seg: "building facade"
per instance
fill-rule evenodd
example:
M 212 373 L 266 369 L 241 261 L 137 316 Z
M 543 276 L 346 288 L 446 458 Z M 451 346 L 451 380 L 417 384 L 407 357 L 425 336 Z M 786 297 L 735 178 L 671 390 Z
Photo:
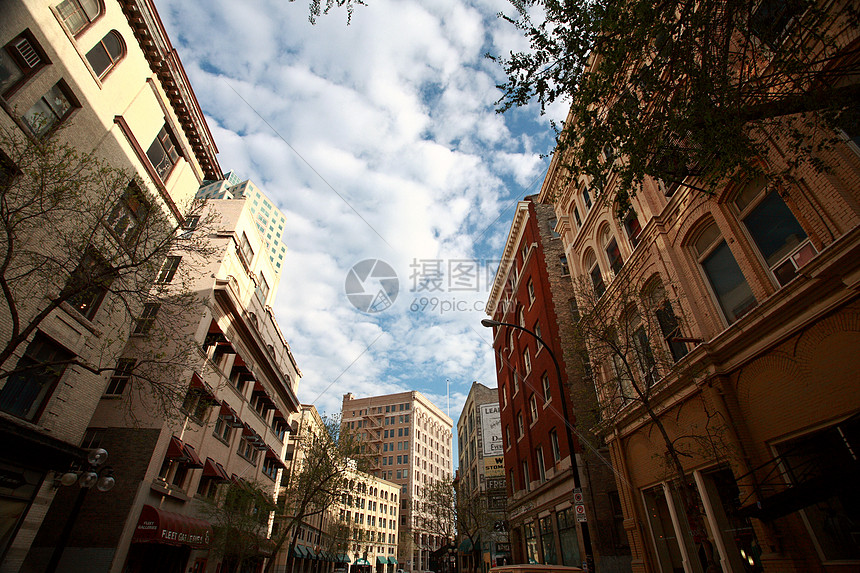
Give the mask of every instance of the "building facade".
M 101 399 L 83 439 L 87 448 L 105 448 L 109 453 L 116 485 L 109 493 L 90 492 L 80 509 L 78 523 L 101 523 L 103 528 L 75 527 L 59 565 L 62 571 L 112 572 L 161 571 L 231 571 L 237 564 L 223 533 L 236 525 L 226 509 L 218 509 L 227 483 L 250 484 L 277 499 L 291 420 L 300 408 L 295 394 L 301 373 L 268 305 L 275 293 L 262 289 L 259 277 L 274 271 L 245 200 L 213 200 L 208 202 L 201 218 L 217 212 L 213 228 L 200 227 L 187 232 L 204 234 L 209 250 L 202 256 L 168 257 L 156 282 L 162 306 L 138 318 L 132 337 L 117 362 L 133 366 L 155 344 L 165 356 L 173 356 L 172 349 L 188 341 L 189 360 L 179 369 L 157 364 L 143 380 L 143 371 L 117 366 L 107 380 Z M 25 562 L 22 571 L 43 571 L 77 495 L 73 488 L 60 488 Z M 268 516 L 260 515 L 241 558 L 261 566 L 271 554 L 268 544 L 272 524 Z M 169 305 L 170 293 L 176 282 L 185 281 L 198 296 L 193 304 Z M 150 390 L 160 381 L 173 386 L 181 399 L 176 405 L 164 404 Z
M 276 278 L 279 283 L 287 247 L 282 241 L 286 221 L 286 217 L 272 201 L 250 180 L 242 181 L 231 171 L 224 175 L 224 179 L 217 181 L 206 181 L 197 194 L 197 198 L 202 200 L 215 199 L 233 199 L 244 198 L 248 200 L 250 210 L 255 219 L 258 230 L 264 239 L 269 257 L 275 270 Z
M 137 214 L 156 209 L 174 226 L 182 226 L 185 208 L 204 179 L 218 177 L 221 170 L 215 158 L 217 150 L 178 57 L 163 29 L 151 1 L 96 2 L 19 0 L 3 2 L 0 24 L 0 127 L 13 137 L 65 143 L 82 153 L 92 152 L 113 167 L 126 170 L 129 193 L 113 207 L 104 206 L 111 214 L 91 228 L 94 257 L 112 262 L 120 259 L 132 238 L 134 225 L 119 224 L 121 207 Z M 37 371 L 34 375 L 5 377 L 0 382 L 0 440 L 4 445 L 0 460 L 5 478 L 0 498 L 5 518 L 0 541 L 0 570 L 18 572 L 55 493 L 55 477 L 86 456 L 81 447 L 89 422 L 107 383 L 104 376 L 79 366 Z M 1 367 L 7 372 L 23 365 L 73 359 L 89 366 L 110 363 L 129 339 L 131 316 L 140 308 L 123 308 L 115 291 L 84 301 L 81 296 L 39 318 L 45 300 L 73 284 L 76 259 L 40 287 L 48 297 L 35 296 L 25 284 L 16 316 L 22 326 L 38 319 L 37 326 Z M 67 250 L 62 238 L 72 236 L 74 225 L 87 234 L 87 209 L 82 217 L 68 216 L 52 230 L 48 221 L 16 244 L 57 262 Z M 12 149 L 0 150 L 4 185 L 20 176 Z M 9 313 L 4 310 L 0 322 L 3 340 L 10 340 L 15 327 Z M 129 272 L 124 276 L 145 285 L 148 277 Z M 81 205 L 92 197 L 82 196 Z
M 629 571 L 629 551 L 621 530 L 620 501 L 604 445 L 586 431 L 594 422 L 591 382 L 576 342 L 574 328 L 577 312 L 568 261 L 558 232 L 556 216 L 551 205 L 539 203 L 534 195 L 518 204 L 486 310 L 494 320 L 528 329 L 544 342 L 526 332 L 507 326 L 493 327 L 508 499 L 509 532 L 514 562 L 580 566 L 593 560 L 601 571 Z
M 510 545 L 506 529 L 506 503 L 507 493 L 505 485 L 504 452 L 497 389 L 473 382 L 457 424 L 459 462 L 457 490 L 460 515 L 457 545 L 461 571 L 488 571 L 490 567 L 510 563 Z
M 611 178 L 601 190 L 583 178 L 571 180 L 555 158 L 540 196 L 553 203 L 573 281 L 584 288 L 577 294 L 583 316 L 591 325 L 612 316 L 617 332 L 626 327 L 636 341 L 623 352 L 603 353 L 604 362 L 592 364 L 631 547 L 634 571 L 813 572 L 854 571 L 858 566 L 856 482 L 860 395 L 857 389 L 860 304 L 856 298 L 860 243 L 860 156 L 855 133 L 842 133 L 842 140 L 818 158 L 829 167 L 824 174 L 802 166 L 791 183 L 752 178 L 721 186 L 712 196 L 697 191 L 694 176 L 671 186 L 646 178 L 623 219 L 617 219 L 612 199 L 618 182 Z M 783 152 L 775 142 L 768 155 L 761 158 L 767 171 L 787 169 Z M 669 442 L 677 449 L 686 487 L 680 487 L 679 467 L 670 465 Z M 633 359 L 645 356 L 645 367 L 625 371 L 622 358 Z M 848 54 L 858 46 L 854 29 L 844 41 Z M 605 343 L 591 341 L 591 349 L 607 348 Z
M 414 391 L 366 398 L 357 398 L 351 393 L 344 395 L 342 407 L 342 422 L 364 442 L 368 452 L 378 453 L 376 468 L 370 473 L 400 486 L 399 533 L 398 563 L 402 569 L 409 571 L 424 571 L 429 569 L 430 553 L 449 542 L 441 532 L 426 530 L 416 509 L 429 487 L 436 481 L 450 481 L 452 477 L 452 420 L 420 392 Z

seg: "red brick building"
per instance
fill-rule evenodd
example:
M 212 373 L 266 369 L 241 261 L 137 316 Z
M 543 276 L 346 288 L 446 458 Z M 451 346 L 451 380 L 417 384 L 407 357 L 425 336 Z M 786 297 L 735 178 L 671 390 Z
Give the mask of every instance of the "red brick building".
M 518 205 L 486 311 L 500 323 L 513 323 L 534 333 L 550 346 L 546 347 L 528 333 L 505 325 L 493 328 L 505 468 L 508 491 L 509 527 L 513 561 L 582 566 L 588 554 L 610 571 L 629 569 L 629 553 L 620 520 L 620 505 L 611 472 L 599 444 L 582 441 L 575 424 L 580 403 L 572 398 L 588 391 L 581 360 L 574 350 L 572 327 L 576 314 L 569 271 L 561 240 L 555 231 L 556 221 L 552 206 L 538 203 L 533 195 Z M 587 521 L 578 523 L 576 505 L 584 505 Z M 575 488 L 580 487 L 583 504 L 574 504 Z M 560 381 L 552 354 L 558 359 L 561 377 Z M 585 445 L 589 455 L 581 455 Z

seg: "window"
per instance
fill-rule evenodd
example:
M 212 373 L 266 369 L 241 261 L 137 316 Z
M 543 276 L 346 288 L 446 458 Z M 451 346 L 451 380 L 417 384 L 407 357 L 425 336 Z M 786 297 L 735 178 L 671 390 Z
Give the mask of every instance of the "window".
M 611 269 L 616 277 L 620 272 L 624 264 L 616 239 L 612 236 L 608 227 L 605 227 L 602 232 L 601 242 L 604 248 Z
M 570 507 L 557 513 L 556 518 L 559 534 L 559 544 L 561 555 L 562 565 L 569 566 L 578 566 L 582 561 L 578 543 L 575 518 Z
M 37 419 L 66 368 L 65 361 L 69 361 L 75 356 L 63 348 L 43 334 L 37 333 L 16 365 L 17 372 L 9 376 L 0 392 L 0 410 L 21 418 L 33 421 Z
M 198 388 L 189 388 L 182 405 L 182 409 L 193 418 L 198 421 L 204 421 L 210 407 L 213 405 L 209 396 Z
M 527 287 L 528 295 L 530 303 L 534 303 L 535 299 L 535 289 L 534 284 L 531 278 L 530 278 L 527 283 Z
M 606 288 L 602 278 L 602 274 L 594 252 L 589 250 L 585 259 L 585 266 L 590 277 L 595 295 L 598 299 L 605 293 Z
M 512 444 L 510 433 L 510 426 L 506 426 L 505 428 L 506 448 L 511 448 Z
M 49 62 L 41 48 L 29 30 L 25 30 L 0 50 L 0 94 L 8 97 L 13 92 L 22 85 L 32 76 Z
M 502 409 L 506 408 L 508 402 L 507 391 L 507 386 L 503 383 L 501 387 L 502 405 Z
M 686 344 L 677 340 L 681 335 L 679 320 L 675 315 L 670 302 L 661 283 L 658 280 L 649 293 L 649 298 L 651 307 L 654 311 L 655 316 L 666 346 L 669 350 L 674 362 L 678 361 L 685 356 L 688 352 Z
M 624 227 L 631 245 L 635 248 L 639 241 L 639 236 L 642 229 L 635 211 L 633 209 L 629 209 L 626 214 L 623 220 Z
M 132 180 L 125 189 L 122 196 L 117 202 L 106 221 L 107 225 L 124 245 L 128 247 L 134 246 L 150 211 L 150 206 L 137 182 Z
M 531 418 L 531 423 L 533 424 L 537 421 L 538 417 L 538 409 L 536 395 L 532 394 L 529 399 L 529 403 Z
M 588 188 L 584 188 L 582 194 L 583 200 L 586 207 L 586 212 L 591 209 L 592 203 Z
M 799 223 L 791 211 L 775 189 L 768 189 L 764 181 L 760 179 L 749 183 L 735 200 L 735 205 L 740 213 L 740 217 L 779 286 L 784 286 L 796 276 L 796 270 L 814 257 L 817 252 Z
M 531 491 L 529 471 L 528 464 L 528 460 L 522 460 L 521 467 L 523 483 L 524 488 L 527 492 Z
M 645 329 L 639 317 L 635 316 L 630 323 L 628 332 L 632 333 L 633 348 L 636 354 L 635 361 L 644 379 L 647 386 L 652 385 L 656 379 L 656 361 Z
M 239 246 L 240 253 L 243 258 L 249 266 L 253 260 L 254 252 L 247 234 L 243 232 L 241 238 Z
M 237 453 L 252 464 L 256 466 L 258 456 L 259 452 L 249 440 L 248 436 L 243 435 L 239 443 L 239 448 Z
M 104 394 L 107 395 L 122 395 L 130 379 L 136 363 L 135 359 L 122 358 L 118 361 Z
M 86 318 L 92 320 L 97 313 L 98 309 L 115 277 L 113 270 L 91 247 L 86 253 L 77 268 L 73 271 L 67 284 L 60 296 L 71 306 Z
M 524 309 L 520 306 L 517 313 L 519 326 L 524 328 L 525 326 Z
M 539 479 L 541 484 L 546 481 L 546 476 L 544 464 L 544 459 L 543 450 L 542 446 L 538 446 L 535 451 L 536 455 L 536 461 L 538 468 L 539 475 Z
M 517 413 L 517 423 L 518 435 L 518 439 L 522 438 L 524 434 L 524 420 L 522 412 Z
M 145 334 L 149 333 L 156 319 L 160 307 L 160 303 L 145 303 L 140 317 L 137 319 L 133 333 L 136 334 Z
M 265 305 L 267 297 L 269 293 L 270 288 L 265 278 L 262 273 L 259 276 L 259 283 L 257 287 L 256 293 L 261 303 Z
M 570 273 L 568 264 L 567 259 L 565 255 L 559 255 L 559 262 L 562 276 L 569 276 Z
M 66 26 L 73 35 L 77 35 L 100 15 L 102 10 L 98 0 L 64 0 L 57 5 L 57 10 L 62 20 Z
M 582 223 L 580 215 L 578 211 L 578 207 L 574 206 L 573 213 L 576 224 L 577 229 L 579 229 L 582 225 Z
M 124 43 L 120 35 L 116 30 L 112 30 L 97 44 L 86 54 L 87 60 L 98 77 L 102 79 L 111 71 L 116 64 L 125 55 L 125 48 Z
M 160 270 L 155 283 L 162 284 L 166 284 L 172 282 L 182 258 L 181 256 L 168 256 L 165 260 Z
M 179 158 L 178 145 L 174 136 L 166 123 L 165 123 L 148 149 L 146 154 L 161 180 L 165 181 Z
M 558 222 L 556 217 L 549 219 L 548 225 L 550 233 L 552 238 L 559 238 L 560 234 L 556 230 L 557 224 Z
M 523 363 L 525 374 L 527 377 L 531 370 L 531 361 L 529 351 L 527 347 L 523 353 Z
M 541 330 L 539 322 L 536 322 L 533 328 L 533 330 L 538 340 L 536 342 L 538 351 L 544 347 L 543 343 L 541 342 L 542 336 Z
M 230 415 L 222 409 L 219 413 L 217 420 L 216 420 L 213 433 L 216 437 L 224 442 L 229 444 L 230 439 L 233 427 L 231 424 L 232 420 L 228 420 L 226 416 Z
M 711 222 L 699 235 L 693 246 L 700 266 L 706 277 L 727 321 L 731 324 L 755 307 L 757 302 L 726 242 L 721 236 L 719 229 L 715 223 Z
M 548 376 L 545 372 L 542 378 L 542 383 L 544 403 L 546 404 L 552 400 L 550 381 Z
M 551 515 L 538 519 L 541 542 L 543 553 L 543 562 L 547 564 L 556 565 L 557 561 L 555 542 Z
M 550 439 L 553 458 L 553 463 L 556 464 L 561 461 L 561 456 L 558 436 L 557 431 L 554 429 L 550 431 Z
M 74 108 L 79 106 L 64 81 L 60 80 L 31 107 L 22 117 L 33 134 L 37 137 L 42 137 L 68 117 Z

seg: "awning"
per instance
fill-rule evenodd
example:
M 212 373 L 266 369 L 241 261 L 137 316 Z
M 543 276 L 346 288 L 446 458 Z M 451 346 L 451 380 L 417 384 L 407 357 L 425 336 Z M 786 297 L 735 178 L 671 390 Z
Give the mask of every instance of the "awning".
M 379 556 L 377 556 L 376 559 L 376 563 L 379 564 L 384 564 L 382 565 L 388 564 L 388 562 L 387 558 Z
M 266 449 L 266 453 L 265 458 L 274 460 L 276 464 L 283 468 L 286 468 L 286 464 L 280 459 L 272 448 L 267 446 Z
M 362 558 L 355 560 L 354 565 L 363 566 L 367 566 L 371 564 L 366 560 Z
M 203 477 L 212 478 L 224 481 L 231 481 L 229 476 L 221 464 L 214 461 L 211 457 L 207 457 L 203 467 Z
M 236 428 L 245 426 L 239 418 L 237 413 L 228 405 L 226 401 L 221 402 L 220 416 L 224 418 L 227 423 L 232 427 Z
M 387 558 L 390 565 L 391 564 L 397 565 L 398 563 L 395 557 L 391 556 Z
M 141 512 L 133 537 L 132 542 L 141 543 L 156 543 L 175 546 L 188 546 L 194 549 L 208 549 L 212 535 L 212 528 L 209 523 L 203 520 L 184 515 L 164 511 L 149 505 L 144 505 Z
M 175 436 L 171 436 L 170 442 L 168 446 L 166 454 L 166 458 L 172 460 L 185 460 L 187 455 L 184 450 L 183 444 L 181 440 Z
M 306 554 L 306 558 L 311 559 L 318 559 L 317 555 L 312 549 L 308 547 L 303 548 Z
M 186 443 L 183 446 L 183 450 L 185 453 L 187 460 L 187 465 L 191 468 L 203 468 L 204 465 L 200 458 L 193 447 Z
M 206 396 L 207 400 L 214 405 L 218 404 L 219 402 L 215 396 L 214 392 L 203 380 L 197 372 L 193 372 L 189 388 L 196 390 Z
M 336 558 L 336 562 L 339 563 L 344 563 L 348 564 L 352 562 L 351 561 L 348 556 L 347 554 L 344 554 L 340 553 L 342 554 L 337 554 Z

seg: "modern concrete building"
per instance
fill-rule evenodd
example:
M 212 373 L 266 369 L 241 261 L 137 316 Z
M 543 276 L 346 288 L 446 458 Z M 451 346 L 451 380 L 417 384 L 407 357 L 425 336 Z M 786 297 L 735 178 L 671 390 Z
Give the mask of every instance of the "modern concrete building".
M 568 262 L 556 228 L 556 219 L 552 206 L 538 202 L 536 195 L 519 202 L 486 309 L 494 320 L 529 330 L 533 335 L 508 325 L 493 328 L 508 497 L 509 531 L 513 562 L 580 566 L 593 558 L 599 571 L 629 571 L 629 550 L 622 529 L 619 495 L 613 483 L 612 470 L 606 459 L 607 449 L 588 429 L 597 422 L 592 415 L 594 390 L 576 341 L 574 326 L 577 316 Z
M 429 569 L 430 553 L 451 541 L 436 532 L 424 530 L 416 508 L 427 488 L 437 480 L 452 480 L 452 420 L 420 392 L 413 391 L 358 399 L 351 393 L 344 395 L 342 407 L 342 421 L 351 431 L 355 431 L 366 444 L 368 451 L 378 453 L 377 466 L 372 473 L 381 478 L 400 485 L 399 534 L 399 546 L 396 558 L 401 569 L 412 571 L 424 571 Z
M 286 246 L 282 241 L 286 221 L 286 217 L 270 199 L 250 180 L 240 181 L 234 172 L 230 171 L 224 175 L 224 179 L 217 181 L 207 181 L 200 189 L 197 194 L 198 199 L 235 199 L 244 198 L 248 200 L 250 209 L 255 218 L 257 227 L 265 242 L 267 251 L 279 281 L 286 251 Z
M 129 217 L 156 210 L 175 226 L 183 225 L 183 211 L 204 179 L 220 177 L 215 145 L 181 64 L 150 1 L 7 0 L 0 9 L 0 128 L 16 137 L 65 142 L 83 153 L 93 152 L 114 167 L 128 170 L 128 192 L 111 213 L 125 212 Z M 108 383 L 105 376 L 82 367 L 46 368 L 31 375 L 0 378 L 0 468 L 4 480 L 0 493 L 0 572 L 18 571 L 57 489 L 57 478 L 84 455 L 86 429 Z M 22 365 L 74 359 L 88 366 L 111 364 L 128 340 L 132 318 L 141 308 L 122 308 L 115 292 L 76 305 L 62 304 L 48 314 L 2 367 L 5 373 Z M 88 227 L 87 220 L 69 215 L 58 229 L 71 232 L 73 225 L 92 235 L 98 258 L 117 261 L 129 246 L 136 225 Z M 79 257 L 49 279 L 39 292 L 16 292 L 24 303 L 17 307 L 19 325 L 27 325 L 72 278 Z M 55 264 L 69 252 L 61 234 L 45 223 L 15 245 L 43 254 Z M 4 184 L 18 175 L 11 149 L 0 150 Z M 10 341 L 14 326 L 6 305 L 0 315 L 0 338 Z M 128 281 L 145 281 L 147 277 L 126 273 Z
M 105 495 L 93 491 L 86 499 L 60 565 L 61 571 L 114 572 L 231 570 L 233 556 L 213 544 L 214 528 L 228 528 L 229 523 L 213 510 L 224 482 L 253 483 L 276 498 L 283 469 L 291 419 L 300 409 L 295 393 L 301 373 L 268 305 L 273 295 L 259 278 L 274 272 L 246 200 L 213 200 L 208 202 L 200 220 L 217 213 L 212 229 L 202 226 L 188 232 L 204 234 L 209 250 L 196 256 L 168 257 L 156 284 L 162 306 L 141 316 L 119 363 L 133 365 L 154 344 L 167 356 L 173 356 L 173 347 L 190 342 L 184 371 L 156 364 L 145 381 L 136 381 L 119 365 L 109 379 L 85 435 L 86 446 L 106 448 L 117 485 Z M 61 488 L 34 542 L 23 571 L 43 571 L 77 493 L 71 488 Z M 243 559 L 260 564 L 272 554 L 266 549 L 271 523 L 262 518 Z M 150 388 L 160 382 L 173 385 L 182 398 L 179 409 L 156 400 Z M 180 277 L 197 296 L 195 302 L 169 306 L 172 289 Z M 95 529 L 85 524 L 102 524 Z
M 721 185 L 712 195 L 699 192 L 700 182 L 692 175 L 670 185 L 646 178 L 621 221 L 612 202 L 619 182 L 612 176 L 600 190 L 585 178 L 570 178 L 560 157 L 554 158 L 539 198 L 553 204 L 572 279 L 584 288 L 577 293 L 586 328 L 606 319 L 635 336 L 636 344 L 607 355 L 605 341 L 590 340 L 591 350 L 603 350 L 604 361 L 592 362 L 603 420 L 602 429 L 610 446 L 635 571 L 843 572 L 860 570 L 857 493 L 860 435 L 860 352 L 860 150 L 853 131 L 815 158 L 827 171 L 817 173 L 808 164 L 792 171 L 793 182 L 771 182 L 754 176 Z M 851 62 L 858 46 L 856 26 L 821 32 L 837 34 L 844 51 L 828 57 L 834 63 Z M 760 159 L 767 171 L 778 172 L 789 167 L 778 136 L 769 137 L 770 150 Z M 670 443 L 680 451 L 680 467 L 666 467 Z M 810 80 L 828 83 L 841 74 L 828 68 L 818 79 L 810 68 Z M 645 356 L 644 368 L 625 369 L 622 358 L 633 359 Z M 809 148 L 815 148 L 820 133 L 808 133 Z M 688 487 L 680 488 L 679 468 Z
M 458 499 L 462 504 L 463 517 L 458 533 L 457 545 L 461 571 L 488 571 L 490 567 L 511 562 L 510 545 L 506 525 L 506 507 L 507 493 L 505 483 L 504 451 L 497 389 L 473 381 L 457 424 L 459 465 L 458 470 L 460 477 L 457 484 Z

